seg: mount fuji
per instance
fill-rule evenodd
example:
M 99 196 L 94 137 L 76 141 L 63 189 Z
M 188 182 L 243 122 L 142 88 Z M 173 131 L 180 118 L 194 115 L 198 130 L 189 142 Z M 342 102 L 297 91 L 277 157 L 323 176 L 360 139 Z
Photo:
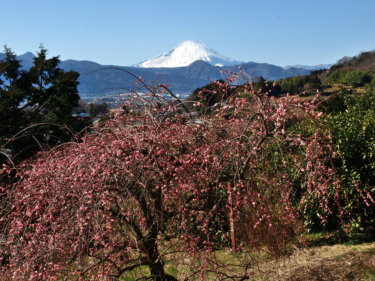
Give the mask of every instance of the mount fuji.
M 174 48 L 169 51 L 164 53 L 157 57 L 140 63 L 135 65 L 135 67 L 148 68 L 166 68 L 183 67 L 188 66 L 194 62 L 200 60 L 208 63 L 214 66 L 229 66 L 238 65 L 242 63 L 227 57 L 208 47 L 202 43 L 197 42 L 189 40 L 181 43 Z

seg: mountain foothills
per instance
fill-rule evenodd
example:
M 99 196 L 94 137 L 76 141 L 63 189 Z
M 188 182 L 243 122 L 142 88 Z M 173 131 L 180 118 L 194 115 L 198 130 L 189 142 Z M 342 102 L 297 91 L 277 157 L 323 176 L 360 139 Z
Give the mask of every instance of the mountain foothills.
M 111 95 L 115 95 L 135 88 L 137 81 L 130 73 L 137 77 L 141 77 L 146 81 L 155 84 L 160 83 L 167 84 L 171 91 L 182 96 L 189 94 L 194 90 L 216 80 L 221 79 L 225 77 L 225 72 L 238 72 L 240 65 L 244 72 L 251 74 L 255 77 L 263 77 L 268 80 L 277 80 L 283 78 L 299 75 L 305 75 L 317 68 L 314 66 L 289 66 L 284 68 L 273 64 L 252 62 L 243 63 L 224 56 L 200 43 L 192 41 L 187 41 L 180 44 L 171 50 L 153 59 L 131 66 L 125 66 L 103 65 L 89 61 L 66 60 L 61 62 L 60 66 L 63 70 L 68 71 L 72 70 L 80 73 L 78 90 L 81 97 L 85 99 L 91 99 Z M 18 57 L 22 62 L 22 66 L 27 69 L 33 64 L 33 54 L 29 52 Z M 4 54 L 0 53 L 0 59 L 4 57 Z

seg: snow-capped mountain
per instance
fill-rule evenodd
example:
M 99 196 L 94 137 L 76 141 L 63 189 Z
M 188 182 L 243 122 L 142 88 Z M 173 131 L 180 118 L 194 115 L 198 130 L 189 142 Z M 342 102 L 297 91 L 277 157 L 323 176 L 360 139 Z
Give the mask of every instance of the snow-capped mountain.
M 157 57 L 150 60 L 145 61 L 133 66 L 145 68 L 160 68 L 165 67 L 169 68 L 178 67 L 182 67 L 187 66 L 196 61 L 201 60 L 215 66 L 228 66 L 241 64 L 241 62 L 234 60 L 223 55 L 201 43 L 193 41 L 186 41 L 181 43 L 170 51 L 164 53 Z

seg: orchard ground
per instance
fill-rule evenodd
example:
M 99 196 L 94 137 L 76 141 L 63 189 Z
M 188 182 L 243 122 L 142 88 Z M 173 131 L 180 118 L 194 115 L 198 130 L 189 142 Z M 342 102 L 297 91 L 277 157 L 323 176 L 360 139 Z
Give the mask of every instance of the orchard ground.
M 254 268 L 244 269 L 247 272 L 243 274 L 249 276 L 249 280 L 281 280 L 285 281 L 290 280 L 309 280 L 313 281 L 344 280 L 350 281 L 355 280 L 375 280 L 375 239 L 374 235 L 368 234 L 357 234 L 346 240 L 340 241 L 335 234 L 320 233 L 305 236 L 307 248 L 302 245 L 293 249 L 285 256 L 276 259 L 268 256 L 266 253 L 258 257 L 257 264 Z M 184 280 L 191 275 L 189 264 L 190 260 L 180 254 L 176 254 L 175 256 L 166 262 L 166 271 L 175 277 L 179 280 Z M 244 257 L 239 254 L 234 253 L 230 248 L 215 251 L 215 256 L 223 262 L 228 264 L 236 262 Z M 149 276 L 149 271 L 145 266 L 128 274 L 122 279 L 128 281 Z M 214 273 L 205 280 L 219 280 Z M 186 265 L 181 265 L 181 261 L 185 261 Z

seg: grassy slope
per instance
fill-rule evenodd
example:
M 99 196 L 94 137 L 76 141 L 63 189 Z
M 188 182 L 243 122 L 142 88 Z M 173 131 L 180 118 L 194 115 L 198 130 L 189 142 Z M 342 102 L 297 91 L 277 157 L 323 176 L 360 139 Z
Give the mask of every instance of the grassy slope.
M 338 280 L 375 280 L 375 242 L 356 245 L 347 245 L 341 244 L 320 246 L 303 249 L 295 249 L 290 256 L 272 260 L 261 262 L 254 268 L 248 271 L 249 280 L 298 280 L 302 281 L 309 280 L 313 281 Z M 179 280 L 183 280 L 189 276 L 189 269 L 178 267 L 174 269 L 175 275 Z M 229 259 L 232 254 L 228 251 L 221 251 L 220 255 L 222 259 Z M 214 275 L 205 280 L 218 280 Z
M 375 243 L 365 243 L 358 245 L 346 245 L 342 244 L 321 246 L 301 250 L 301 249 L 294 251 L 292 255 L 286 258 L 261 264 L 259 268 L 262 272 L 254 275 L 254 279 L 263 280 L 375 280 Z
M 375 280 L 375 240 L 374 234 L 366 235 L 360 234 L 344 241 L 340 244 L 335 236 L 319 235 L 307 235 L 306 240 L 308 246 L 300 248 L 295 247 L 288 255 L 277 259 L 264 256 L 251 268 L 247 270 L 246 275 L 250 278 L 247 280 L 257 280 L 261 281 L 270 280 L 318 281 L 339 280 Z M 165 262 L 167 272 L 175 277 L 179 280 L 198 280 L 199 274 L 192 277 L 192 273 L 189 265 L 192 261 L 190 257 L 181 253 L 177 253 L 168 256 Z M 244 257 L 243 255 L 234 253 L 228 248 L 214 251 L 213 257 L 227 264 L 240 264 Z M 148 268 L 143 267 L 123 277 L 124 281 L 134 280 L 141 277 L 146 277 L 150 274 Z M 219 280 L 221 278 L 212 273 L 205 275 L 205 280 Z M 236 267 L 237 274 L 243 276 L 242 272 L 239 272 L 240 268 Z

